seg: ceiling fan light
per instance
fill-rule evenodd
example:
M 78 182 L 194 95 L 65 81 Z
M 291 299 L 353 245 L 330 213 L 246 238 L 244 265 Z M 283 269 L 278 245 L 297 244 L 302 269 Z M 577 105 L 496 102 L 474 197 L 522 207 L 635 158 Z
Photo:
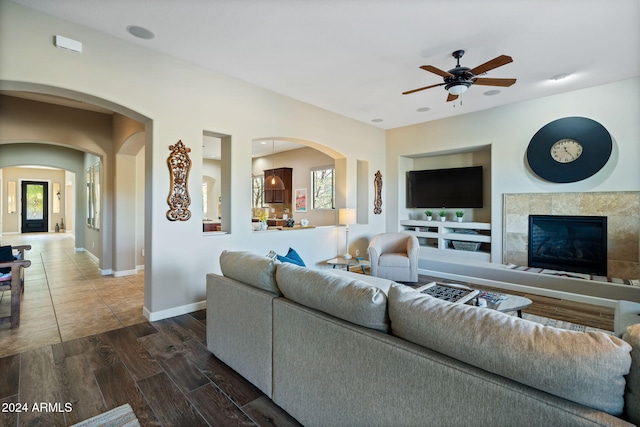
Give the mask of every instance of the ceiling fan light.
M 468 88 L 468 86 L 464 84 L 457 84 L 451 86 L 447 88 L 448 92 L 453 95 L 459 95 L 465 92 Z

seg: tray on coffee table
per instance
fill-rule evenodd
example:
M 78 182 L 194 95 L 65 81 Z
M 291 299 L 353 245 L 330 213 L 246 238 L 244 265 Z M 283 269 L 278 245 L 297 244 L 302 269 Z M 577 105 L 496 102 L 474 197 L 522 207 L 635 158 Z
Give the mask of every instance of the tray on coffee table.
M 416 291 L 434 297 L 447 301 L 457 303 L 464 303 L 474 298 L 478 295 L 479 291 L 463 285 L 438 283 L 432 282 L 416 288 Z

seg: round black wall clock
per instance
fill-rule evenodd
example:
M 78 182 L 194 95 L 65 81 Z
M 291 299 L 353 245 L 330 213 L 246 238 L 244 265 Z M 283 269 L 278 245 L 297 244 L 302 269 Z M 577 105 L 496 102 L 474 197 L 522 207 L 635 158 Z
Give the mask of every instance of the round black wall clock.
M 591 119 L 580 117 L 566 117 L 551 122 L 541 128 L 532 138 L 527 149 L 527 162 L 535 174 L 548 181 L 559 183 L 568 183 L 583 180 L 593 175 L 603 168 L 611 156 L 612 148 L 612 140 L 608 131 L 599 123 Z

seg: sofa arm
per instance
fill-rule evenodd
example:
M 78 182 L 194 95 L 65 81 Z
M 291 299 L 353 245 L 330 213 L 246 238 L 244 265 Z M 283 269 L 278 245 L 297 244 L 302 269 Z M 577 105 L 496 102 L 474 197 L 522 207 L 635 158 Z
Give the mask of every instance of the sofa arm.
M 416 236 L 412 235 L 408 235 L 407 242 L 407 253 L 410 259 L 417 259 L 419 253 L 420 247 L 419 242 Z
M 370 244 L 368 248 L 368 253 L 370 265 L 370 272 L 372 276 L 377 276 L 379 258 L 380 256 L 380 250 L 374 245 Z

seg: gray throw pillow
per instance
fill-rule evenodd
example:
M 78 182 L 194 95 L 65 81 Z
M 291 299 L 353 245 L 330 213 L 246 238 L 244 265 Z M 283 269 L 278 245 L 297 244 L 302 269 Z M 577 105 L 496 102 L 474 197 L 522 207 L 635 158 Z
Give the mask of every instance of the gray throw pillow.
M 624 403 L 625 375 L 629 373 L 631 362 L 631 346 L 619 338 L 600 332 L 579 332 L 563 330 L 545 326 L 486 308 L 447 302 L 420 293 L 406 286 L 393 284 L 389 292 L 389 312 L 392 334 L 474 366 L 555 395 L 616 416 L 622 415 Z
M 279 289 L 286 298 L 303 305 L 323 312 L 355 324 L 387 333 L 389 329 L 389 324 L 387 312 L 387 298 L 383 290 L 353 278 L 335 275 L 328 272 L 314 270 L 288 263 L 282 263 L 277 266 L 276 277 Z
M 220 265 L 223 275 L 246 284 L 280 295 L 283 295 L 278 288 L 275 277 L 276 265 L 281 263 L 280 262 L 262 255 L 241 251 L 236 252 L 230 251 L 223 251 L 220 257 Z

